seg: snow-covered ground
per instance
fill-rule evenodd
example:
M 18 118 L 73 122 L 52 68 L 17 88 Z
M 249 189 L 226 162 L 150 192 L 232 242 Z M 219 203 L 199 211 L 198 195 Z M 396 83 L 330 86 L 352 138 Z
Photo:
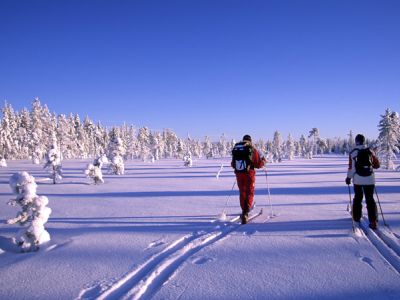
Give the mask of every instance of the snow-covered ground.
M 265 213 L 246 226 L 217 220 L 229 198 L 226 210 L 229 219 L 239 212 L 237 187 L 230 198 L 234 177 L 228 160 L 194 160 L 192 168 L 185 168 L 180 160 L 164 160 L 152 164 L 135 161 L 126 162 L 124 175 L 104 175 L 105 184 L 95 186 L 82 174 L 89 160 L 63 161 L 64 179 L 54 186 L 51 181 L 38 183 L 37 193 L 48 197 L 52 213 L 46 227 L 52 237 L 51 242 L 33 253 L 19 253 L 11 238 L 18 231 L 18 226 L 5 224 L 6 220 L 15 216 L 17 209 L 6 204 L 12 196 L 8 181 L 12 173 L 26 170 L 39 181 L 47 176 L 46 171 L 28 161 L 8 161 L 8 167 L 0 169 L 0 299 L 192 299 L 400 299 L 400 265 L 399 261 L 400 211 L 400 172 L 377 171 L 377 187 L 388 228 L 384 228 L 381 217 L 377 234 L 366 228 L 364 233 L 353 234 L 350 216 L 346 209 L 349 202 L 348 190 L 345 182 L 347 157 L 342 156 L 327 156 L 311 160 L 297 160 L 268 165 L 268 178 L 262 170 L 258 171 L 256 190 L 257 211 L 262 208 Z M 270 187 L 273 218 L 267 195 L 267 178 Z M 222 162 L 225 166 L 217 180 L 216 176 Z

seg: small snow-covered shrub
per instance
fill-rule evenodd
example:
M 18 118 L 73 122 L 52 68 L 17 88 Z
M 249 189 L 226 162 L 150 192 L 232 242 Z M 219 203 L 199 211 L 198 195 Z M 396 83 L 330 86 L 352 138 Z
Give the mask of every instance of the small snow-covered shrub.
M 47 160 L 44 166 L 44 168 L 49 170 L 54 184 L 58 181 L 56 180 L 61 180 L 62 178 L 62 172 L 61 157 L 60 153 L 55 145 L 53 145 L 46 155 Z
M 19 231 L 13 241 L 25 252 L 38 250 L 39 245 L 44 243 L 50 241 L 50 234 L 45 230 L 44 225 L 48 220 L 52 210 L 47 206 L 49 202 L 47 196 L 38 196 L 36 193 L 37 186 L 34 177 L 26 172 L 20 172 L 12 175 L 9 183 L 12 190 L 16 197 L 7 204 L 14 206 L 20 205 L 21 209 L 14 218 L 7 220 L 7 224 L 18 224 L 25 227 Z
M 190 153 L 188 154 L 183 157 L 184 165 L 186 167 L 192 167 L 192 162 L 193 164 L 191 155 Z
M 112 159 L 109 166 L 109 172 L 112 174 L 119 175 L 123 175 L 124 173 L 124 162 L 122 156 L 118 155 L 115 155 Z
M 3 158 L 1 158 L 0 161 L 0 167 L 7 167 L 7 164 L 5 159 Z
M 85 173 L 88 178 L 92 178 L 95 184 L 97 184 L 104 183 L 103 176 L 101 168 L 104 163 L 108 163 L 108 158 L 104 155 L 94 160 L 93 164 L 88 164 L 87 168 L 85 171 Z
M 35 157 L 33 158 L 32 159 L 32 163 L 38 165 L 40 164 L 40 159 L 36 157 Z

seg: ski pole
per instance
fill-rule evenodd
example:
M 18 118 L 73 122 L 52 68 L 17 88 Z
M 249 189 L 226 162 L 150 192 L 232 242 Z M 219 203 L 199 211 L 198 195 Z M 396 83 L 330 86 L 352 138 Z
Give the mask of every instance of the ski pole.
M 273 217 L 274 216 L 272 204 L 270 190 L 268 180 L 267 172 L 266 168 L 264 168 L 264 172 L 265 174 L 267 187 L 268 195 L 268 199 L 271 213 L 271 217 Z
M 346 185 L 348 186 L 349 198 L 349 209 L 351 210 L 351 214 L 352 224 L 353 232 L 355 232 L 355 227 L 353 215 L 353 212 L 351 200 L 351 194 L 350 185 Z
M 378 194 L 376 187 L 375 185 L 375 192 L 378 202 L 382 217 L 382 219 L 384 223 L 385 226 L 388 226 L 384 218 L 384 215 L 382 210 L 381 205 Z
M 231 189 L 230 194 L 229 194 L 227 199 L 222 213 L 220 214 L 219 219 L 224 219 L 226 218 L 226 214 L 225 212 L 230 199 L 233 193 L 233 190 L 236 184 L 236 180 L 235 179 Z

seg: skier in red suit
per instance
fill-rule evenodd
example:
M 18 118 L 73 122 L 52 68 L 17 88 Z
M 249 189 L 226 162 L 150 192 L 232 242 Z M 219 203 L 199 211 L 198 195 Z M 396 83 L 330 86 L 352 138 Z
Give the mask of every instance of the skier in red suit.
M 252 141 L 250 135 L 245 135 L 242 142 L 236 143 L 232 151 L 232 160 L 231 165 L 234 169 L 240 194 L 240 203 L 242 211 L 241 218 L 242 224 L 246 224 L 248 220 L 248 215 L 253 205 L 254 197 L 255 181 L 256 169 L 262 168 L 265 164 L 265 158 L 261 156 L 258 150 L 252 145 Z

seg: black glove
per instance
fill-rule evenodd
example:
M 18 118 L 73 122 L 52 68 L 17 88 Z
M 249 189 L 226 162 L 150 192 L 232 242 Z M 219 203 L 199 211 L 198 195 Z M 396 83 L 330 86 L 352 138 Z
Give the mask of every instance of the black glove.
M 352 184 L 351 183 L 351 178 L 347 177 L 346 176 L 345 183 L 348 185 Z

